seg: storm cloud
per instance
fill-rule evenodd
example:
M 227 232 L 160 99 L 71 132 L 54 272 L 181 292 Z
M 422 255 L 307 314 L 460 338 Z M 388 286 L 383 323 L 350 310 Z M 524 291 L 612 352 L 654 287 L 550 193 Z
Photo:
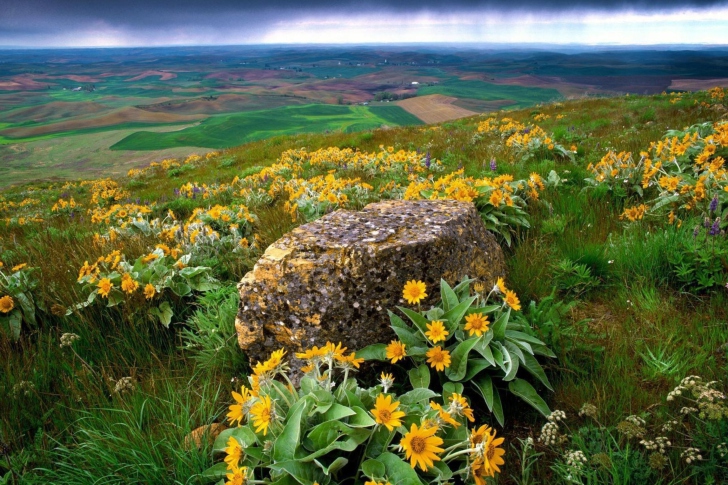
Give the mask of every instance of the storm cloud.
M 365 26 L 376 36 L 386 35 L 384 41 L 397 40 L 387 30 L 401 25 L 402 41 L 429 39 L 424 30 L 430 25 L 436 41 L 448 40 L 444 30 L 452 29 L 453 41 L 485 40 L 482 26 L 509 25 L 515 26 L 542 22 L 551 25 L 552 37 L 560 38 L 559 27 L 553 27 L 554 22 L 561 22 L 569 32 L 578 32 L 586 17 L 594 19 L 590 24 L 597 24 L 599 16 L 630 15 L 640 23 L 659 22 L 655 16 L 666 15 L 671 19 L 699 22 L 710 20 L 728 21 L 728 0 L 663 0 L 659 2 L 614 0 L 577 2 L 562 0 L 543 1 L 527 0 L 367 0 L 145 0 L 102 1 L 80 0 L 0 0 L 0 45 L 145 45 L 286 42 L 324 41 L 331 36 L 330 42 L 354 41 L 367 37 Z M 724 18 L 711 14 L 700 17 L 700 12 L 725 12 Z M 706 25 L 708 31 L 724 26 Z M 459 23 L 470 27 L 458 32 Z M 286 29 L 291 33 L 289 40 L 286 36 Z M 685 30 L 682 36 L 691 37 Z

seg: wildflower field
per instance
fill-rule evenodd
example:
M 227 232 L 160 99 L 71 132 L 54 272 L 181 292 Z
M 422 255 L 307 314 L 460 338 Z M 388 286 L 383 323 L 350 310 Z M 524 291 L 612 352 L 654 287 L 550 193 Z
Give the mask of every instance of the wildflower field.
M 392 129 L 282 136 L 200 156 L 161 160 L 114 178 L 17 185 L 0 195 L 0 483 L 87 484 L 97 483 L 288 484 L 545 483 L 725 483 L 728 479 L 728 238 L 728 120 L 723 89 L 709 91 L 575 100 L 477 116 L 443 124 Z M 403 286 L 401 306 L 389 309 L 394 341 L 351 350 L 336 342 L 320 342 L 296 356 L 307 362 L 300 375 L 290 376 L 287 353 L 275 349 L 265 362 L 249 362 L 237 345 L 234 324 L 238 303 L 236 285 L 268 245 L 293 228 L 339 208 L 357 209 L 379 199 L 447 198 L 473 202 L 504 248 L 509 273 L 493 287 L 472 279 L 432 287 L 414 279 Z M 419 301 L 432 294 L 441 296 L 438 305 L 426 309 Z

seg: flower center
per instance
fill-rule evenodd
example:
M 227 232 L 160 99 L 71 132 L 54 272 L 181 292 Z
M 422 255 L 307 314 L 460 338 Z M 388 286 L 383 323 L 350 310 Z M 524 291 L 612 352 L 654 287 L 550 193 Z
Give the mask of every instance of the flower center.
M 491 445 L 490 444 L 487 448 L 486 453 L 486 457 L 489 459 L 487 460 L 492 460 L 495 451 L 495 447 Z
M 391 418 L 391 414 L 389 410 L 384 409 L 379 411 L 379 416 L 381 421 L 386 422 L 388 422 Z
M 426 448 L 426 443 L 424 438 L 417 436 L 413 437 L 410 443 L 413 453 L 420 454 L 424 452 Z

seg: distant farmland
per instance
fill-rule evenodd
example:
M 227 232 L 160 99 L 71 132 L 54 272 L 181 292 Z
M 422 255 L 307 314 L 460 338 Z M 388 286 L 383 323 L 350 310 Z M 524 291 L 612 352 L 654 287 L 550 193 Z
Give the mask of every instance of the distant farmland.
M 426 123 L 437 123 L 479 114 L 453 104 L 457 98 L 436 94 L 405 99 L 398 102 L 399 106 Z
M 225 148 L 278 135 L 332 131 L 359 131 L 378 128 L 384 125 L 408 125 L 423 124 L 420 120 L 397 106 L 375 107 L 327 105 L 305 105 L 303 106 L 290 106 L 266 110 L 215 116 L 211 117 L 197 125 L 179 131 L 163 133 L 139 132 L 131 134 L 111 147 L 112 150 L 155 150 L 186 146 L 213 148 Z

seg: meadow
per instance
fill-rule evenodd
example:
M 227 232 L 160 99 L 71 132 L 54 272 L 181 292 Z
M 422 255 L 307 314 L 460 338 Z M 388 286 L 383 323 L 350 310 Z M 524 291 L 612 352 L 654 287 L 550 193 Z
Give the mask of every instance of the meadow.
M 4 356 L 0 376 L 0 483 L 244 483 L 408 483 L 721 483 L 727 480 L 728 407 L 725 400 L 728 350 L 728 243 L 726 239 L 728 127 L 723 89 L 705 91 L 562 101 L 428 125 L 277 136 L 206 154 L 157 161 L 118 177 L 22 184 L 2 192 L 0 243 L 0 354 Z M 346 380 L 332 391 L 308 379 L 297 392 L 280 384 L 288 356 L 274 355 L 264 363 L 248 362 L 235 337 L 236 285 L 266 247 L 294 227 L 338 208 L 357 208 L 383 198 L 453 198 L 473 201 L 505 250 L 508 273 L 496 292 L 469 281 L 450 289 L 426 286 L 427 294 L 443 294 L 439 309 L 418 313 L 419 289 L 410 287 L 396 323 L 397 337 L 423 349 L 396 359 L 398 346 L 340 350 L 320 342 L 308 357 L 319 382 Z M 232 429 L 197 448 L 187 437 L 196 427 L 225 422 Z M 410 440 L 434 426 L 427 451 L 417 452 Z M 435 335 L 437 317 L 449 324 L 450 336 Z M 400 112 L 371 109 L 376 117 L 399 116 Z M 377 372 L 357 372 L 360 357 Z M 310 116 L 310 106 L 283 109 Z M 332 117 L 350 108 L 329 106 Z M 282 445 L 265 445 L 274 436 Z

